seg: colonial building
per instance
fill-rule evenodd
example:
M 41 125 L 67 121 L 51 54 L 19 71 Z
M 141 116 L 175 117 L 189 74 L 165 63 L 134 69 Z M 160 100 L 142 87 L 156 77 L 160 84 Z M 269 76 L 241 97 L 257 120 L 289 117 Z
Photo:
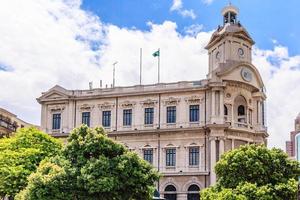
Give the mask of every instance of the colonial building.
M 286 144 L 286 152 L 289 156 L 290 157 L 295 159 L 299 161 L 300 161 L 300 127 L 300 112 L 299 114 L 295 120 L 295 129 L 290 134 L 290 141 L 287 141 Z
M 222 14 L 224 18 L 223 26 L 219 26 L 206 47 L 209 57 L 209 72 L 206 79 L 202 80 L 171 83 L 162 83 L 150 85 L 141 85 L 125 87 L 102 88 L 86 90 L 69 90 L 56 85 L 36 100 L 42 105 L 41 124 L 43 130 L 56 137 L 67 137 L 72 129 L 84 123 L 91 127 L 102 126 L 108 131 L 110 137 L 124 144 L 131 150 L 136 152 L 160 171 L 163 175 L 158 184 L 159 191 L 167 199 L 171 200 L 175 199 L 182 200 L 199 198 L 198 191 L 216 182 L 216 176 L 214 172 L 214 166 L 224 152 L 238 147 L 245 144 L 265 144 L 268 136 L 265 124 L 264 103 L 266 98 L 263 81 L 257 69 L 252 63 L 251 53 L 254 42 L 247 31 L 238 20 L 238 9 L 230 5 L 223 9 Z
M 17 117 L 18 116 L 2 108 L 0 108 L 0 138 L 6 136 L 4 137 L 8 137 L 19 128 L 34 126 L 30 124 L 26 122 L 25 122 Z

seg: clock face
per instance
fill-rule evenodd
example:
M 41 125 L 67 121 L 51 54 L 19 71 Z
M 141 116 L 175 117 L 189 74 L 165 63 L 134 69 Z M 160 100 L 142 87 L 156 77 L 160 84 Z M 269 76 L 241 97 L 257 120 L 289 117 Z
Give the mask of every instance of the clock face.
M 241 48 L 239 48 L 238 51 L 239 56 L 242 57 L 244 56 L 244 50 Z
M 242 77 L 245 81 L 250 82 L 252 79 L 252 73 L 250 69 L 249 71 L 249 69 L 244 67 L 243 69 L 242 67 L 241 74 Z
M 219 60 L 220 60 L 221 56 L 221 53 L 218 51 L 216 54 L 216 59 Z

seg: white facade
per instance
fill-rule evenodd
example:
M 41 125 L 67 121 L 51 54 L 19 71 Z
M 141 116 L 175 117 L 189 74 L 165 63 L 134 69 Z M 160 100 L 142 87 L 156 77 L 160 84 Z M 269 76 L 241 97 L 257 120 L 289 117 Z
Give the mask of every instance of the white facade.
M 265 143 L 268 136 L 265 125 L 264 104 L 265 99 L 264 86 L 260 75 L 255 66 L 251 65 L 251 48 L 254 43 L 248 33 L 236 20 L 224 24 L 214 33 L 207 47 L 209 56 L 209 74 L 205 80 L 170 83 L 165 83 L 127 87 L 101 88 L 89 90 L 69 90 L 56 86 L 44 93 L 38 100 L 42 107 L 42 113 L 41 126 L 44 131 L 56 137 L 66 137 L 72 129 L 83 123 L 83 113 L 88 113 L 90 126 L 94 127 L 103 125 L 103 111 L 110 111 L 110 126 L 106 128 L 110 137 L 124 144 L 131 150 L 135 151 L 143 157 L 151 158 L 153 166 L 157 168 L 163 175 L 158 184 L 159 192 L 167 198 L 181 200 L 192 199 L 199 193 L 192 190 L 202 189 L 216 182 L 216 176 L 213 170 L 216 163 L 224 152 L 248 143 Z M 146 109 L 153 108 L 153 123 L 145 124 Z M 224 15 L 225 22 L 229 12 L 234 14 L 238 12 L 234 7 L 230 6 L 225 8 Z M 130 125 L 124 123 L 129 115 L 124 114 L 125 110 L 131 110 Z

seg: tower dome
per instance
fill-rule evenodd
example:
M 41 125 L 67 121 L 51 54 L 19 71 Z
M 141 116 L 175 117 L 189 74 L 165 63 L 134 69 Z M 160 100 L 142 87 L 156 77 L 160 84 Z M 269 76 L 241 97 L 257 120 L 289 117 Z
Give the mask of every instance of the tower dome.
M 229 5 L 223 8 L 222 11 L 224 25 L 228 23 L 232 24 L 236 24 L 237 22 L 237 17 L 239 13 L 239 9 L 236 7 L 230 4 Z

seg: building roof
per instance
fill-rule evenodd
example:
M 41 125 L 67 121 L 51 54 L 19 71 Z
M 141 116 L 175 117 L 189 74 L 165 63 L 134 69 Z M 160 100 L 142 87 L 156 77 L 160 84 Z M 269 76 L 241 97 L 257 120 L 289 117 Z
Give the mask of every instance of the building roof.
M 103 98 L 104 97 L 109 97 L 126 96 L 144 94 L 142 95 L 149 94 L 153 94 L 183 91 L 192 91 L 196 90 L 203 89 L 207 86 L 208 80 L 204 79 L 205 80 L 191 81 L 184 81 L 169 83 L 163 83 L 144 85 L 138 85 L 122 87 L 98 88 L 87 90 L 68 90 L 58 85 L 55 86 L 46 92 L 42 93 L 41 97 L 37 98 L 37 101 L 40 103 L 44 101 L 52 100 L 76 98 L 77 99 L 84 98 L 82 99 L 99 97 Z

